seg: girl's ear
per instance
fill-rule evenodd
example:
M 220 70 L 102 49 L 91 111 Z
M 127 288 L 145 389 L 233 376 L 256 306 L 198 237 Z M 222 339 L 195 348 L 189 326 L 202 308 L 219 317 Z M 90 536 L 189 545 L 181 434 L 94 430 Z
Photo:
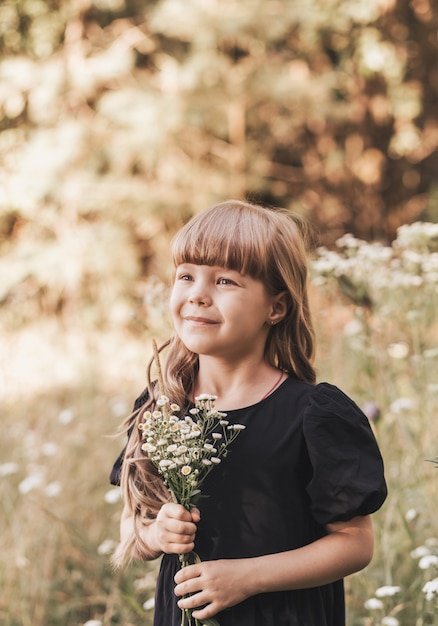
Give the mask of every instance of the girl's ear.
M 268 322 L 270 325 L 274 325 L 278 323 L 283 320 L 287 313 L 288 307 L 289 295 L 287 291 L 284 291 L 274 296 L 272 303 L 272 307 Z

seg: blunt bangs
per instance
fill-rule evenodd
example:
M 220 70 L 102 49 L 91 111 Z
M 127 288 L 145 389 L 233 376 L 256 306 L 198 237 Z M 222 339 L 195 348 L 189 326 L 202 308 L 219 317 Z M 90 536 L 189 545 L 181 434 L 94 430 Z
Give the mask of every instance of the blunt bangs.
M 192 218 L 175 237 L 172 243 L 173 262 L 175 266 L 185 263 L 226 267 L 267 283 L 273 226 L 265 210 L 236 201 L 231 201 L 215 205 Z

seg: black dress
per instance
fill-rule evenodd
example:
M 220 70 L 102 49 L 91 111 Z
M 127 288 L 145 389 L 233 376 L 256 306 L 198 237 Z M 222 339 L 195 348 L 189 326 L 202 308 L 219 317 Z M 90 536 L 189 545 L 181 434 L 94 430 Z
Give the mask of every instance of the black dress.
M 386 496 L 382 459 L 368 420 L 355 403 L 337 388 L 326 383 L 314 385 L 289 377 L 267 398 L 252 406 L 227 412 L 227 419 L 232 423 L 242 423 L 247 427 L 233 443 L 227 458 L 210 473 L 201 490 L 207 497 L 200 500 L 201 520 L 198 526 L 195 550 L 203 560 L 253 557 L 290 550 L 304 546 L 325 535 L 326 524 L 372 513 L 382 505 Z M 343 580 L 328 585 L 301 590 L 260 594 L 216 615 L 221 626 L 345 626 Z M 173 578 L 179 567 L 178 556 L 164 554 L 157 582 L 154 626 L 181 626 L 181 614 L 176 604 Z M 122 459 L 122 454 L 113 468 L 112 481 L 116 482 Z

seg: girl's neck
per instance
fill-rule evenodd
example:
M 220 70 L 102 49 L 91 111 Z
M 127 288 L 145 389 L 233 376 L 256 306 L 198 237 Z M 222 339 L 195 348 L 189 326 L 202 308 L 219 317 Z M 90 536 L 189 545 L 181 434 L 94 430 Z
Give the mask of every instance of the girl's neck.
M 217 395 L 215 406 L 218 410 L 232 410 L 258 403 L 273 392 L 285 379 L 286 375 L 279 370 L 264 361 L 260 363 L 244 363 L 229 365 L 215 361 L 214 365 L 209 359 L 200 358 L 200 365 L 193 396 L 203 393 Z

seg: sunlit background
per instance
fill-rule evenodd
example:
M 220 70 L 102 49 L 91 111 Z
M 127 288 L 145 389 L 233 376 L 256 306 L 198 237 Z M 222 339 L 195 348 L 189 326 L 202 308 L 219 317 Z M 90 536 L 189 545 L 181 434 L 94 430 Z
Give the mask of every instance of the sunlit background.
M 119 491 L 108 484 L 108 473 L 124 439 L 112 437 L 143 387 L 153 339 L 164 341 L 169 333 L 167 305 L 169 239 L 191 215 L 214 202 L 233 197 L 285 207 L 308 217 L 319 234 L 319 246 L 312 256 L 312 297 L 319 340 L 318 364 L 319 376 L 343 387 L 369 415 L 385 459 L 391 496 L 375 518 L 376 556 L 370 567 L 346 580 L 348 626 L 422 626 L 438 624 L 438 473 L 432 460 L 438 456 L 438 6 L 431 0 L 2 0 L 0 7 L 0 400 L 2 427 L 0 450 L 0 624 L 7 626 L 146 626 L 152 623 L 155 564 L 138 564 L 123 572 L 113 572 L 108 563 L 117 538 L 121 504 Z

